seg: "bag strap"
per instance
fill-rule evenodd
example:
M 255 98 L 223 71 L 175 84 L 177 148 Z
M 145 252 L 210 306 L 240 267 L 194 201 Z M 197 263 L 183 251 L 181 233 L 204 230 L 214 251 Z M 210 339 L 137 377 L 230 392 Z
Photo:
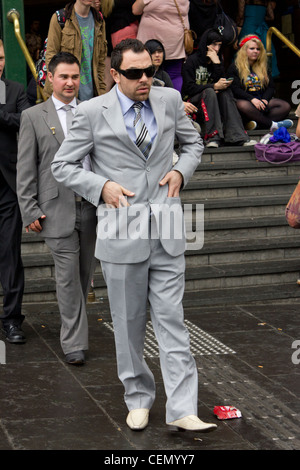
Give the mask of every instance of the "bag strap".
M 183 26 L 184 30 L 186 29 L 183 18 L 178 5 L 176 0 L 174 0 L 174 2 L 176 6 L 179 16 Z
M 285 145 L 284 143 L 280 143 L 278 144 L 266 144 L 266 148 L 264 149 L 263 156 L 266 161 L 271 164 L 276 164 L 274 165 L 282 164 L 286 163 L 292 159 L 294 155 L 294 151 L 295 150 L 291 149 L 291 155 L 287 160 L 278 162 L 270 161 L 266 158 L 266 152 L 268 148 L 270 149 L 272 145 L 275 147 L 277 147 L 280 145 Z M 289 146 L 286 147 L 289 148 Z
M 224 11 L 220 1 L 218 0 L 216 2 L 216 15 L 222 13 L 220 14 L 224 13 Z
M 65 8 L 58 10 L 56 12 L 58 22 L 62 29 L 64 28 L 66 20 L 65 12 Z

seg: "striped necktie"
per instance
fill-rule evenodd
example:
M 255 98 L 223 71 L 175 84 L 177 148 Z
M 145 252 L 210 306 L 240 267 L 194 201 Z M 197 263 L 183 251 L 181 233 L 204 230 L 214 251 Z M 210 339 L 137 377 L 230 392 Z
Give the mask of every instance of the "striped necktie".
M 151 148 L 151 138 L 146 126 L 142 119 L 141 114 L 141 110 L 144 105 L 140 102 L 136 102 L 133 106 L 136 115 L 133 124 L 135 129 L 136 139 L 136 144 L 139 148 L 146 158 L 148 158 Z

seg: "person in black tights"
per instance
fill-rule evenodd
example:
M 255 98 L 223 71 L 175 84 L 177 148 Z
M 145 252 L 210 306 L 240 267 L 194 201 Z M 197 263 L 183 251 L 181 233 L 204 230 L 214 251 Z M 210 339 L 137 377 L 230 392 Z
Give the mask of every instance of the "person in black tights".
M 290 111 L 291 107 L 289 103 L 281 99 L 274 97 L 275 90 L 271 74 L 268 68 L 266 52 L 262 42 L 258 36 L 254 35 L 248 35 L 242 39 L 239 45 L 239 50 L 236 56 L 235 62 L 230 65 L 227 71 L 227 77 L 233 78 L 231 89 L 237 101 L 237 105 L 238 109 L 241 114 L 247 130 L 252 130 L 256 128 L 275 130 L 279 127 L 283 126 L 287 128 L 291 127 L 293 123 L 290 119 L 286 119 Z

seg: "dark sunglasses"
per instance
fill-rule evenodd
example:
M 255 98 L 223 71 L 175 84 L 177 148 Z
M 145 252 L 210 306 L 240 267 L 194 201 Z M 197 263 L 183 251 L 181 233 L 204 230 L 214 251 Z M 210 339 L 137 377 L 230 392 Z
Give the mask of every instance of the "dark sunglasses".
M 122 74 L 126 78 L 130 80 L 134 80 L 139 79 L 143 76 L 144 72 L 148 78 L 153 77 L 155 73 L 155 67 L 152 65 L 144 69 L 138 68 L 131 68 L 124 70 L 119 69 L 118 72 Z

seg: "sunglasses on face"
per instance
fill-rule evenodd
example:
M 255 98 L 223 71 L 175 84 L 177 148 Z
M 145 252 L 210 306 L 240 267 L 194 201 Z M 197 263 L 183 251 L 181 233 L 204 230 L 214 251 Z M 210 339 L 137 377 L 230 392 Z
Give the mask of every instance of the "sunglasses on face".
M 124 70 L 118 69 L 118 72 L 122 74 L 126 78 L 130 80 L 134 80 L 139 79 L 143 76 L 144 72 L 148 78 L 153 77 L 155 73 L 155 67 L 152 65 L 144 69 L 136 68 L 132 68 Z

